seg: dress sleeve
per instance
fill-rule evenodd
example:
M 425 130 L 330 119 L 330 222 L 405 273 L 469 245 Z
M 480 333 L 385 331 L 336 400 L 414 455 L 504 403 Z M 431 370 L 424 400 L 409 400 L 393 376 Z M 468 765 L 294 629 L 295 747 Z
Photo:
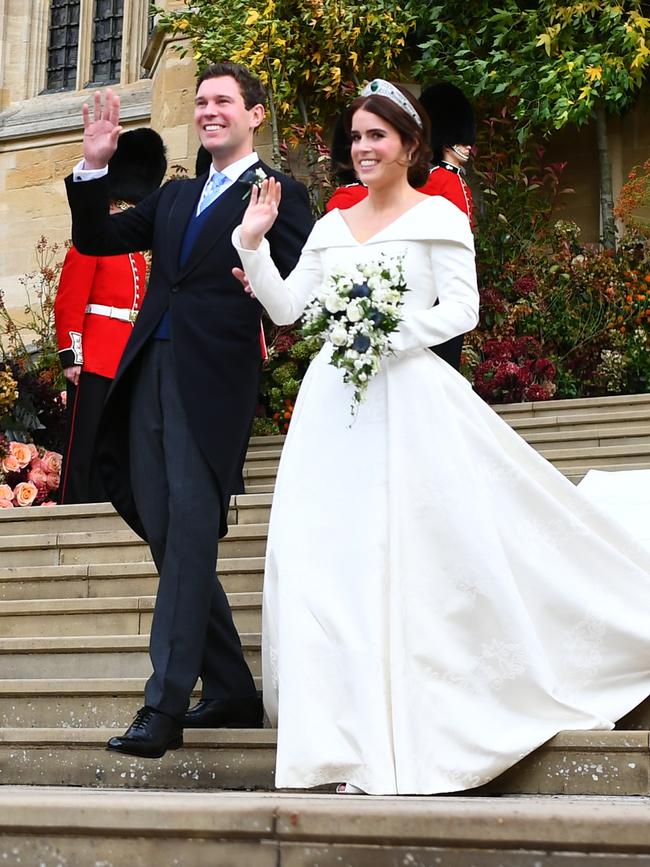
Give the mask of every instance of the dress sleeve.
M 430 241 L 431 247 L 430 261 L 439 303 L 431 308 L 407 313 L 397 331 L 391 338 L 392 348 L 397 351 L 434 346 L 472 330 L 478 324 L 479 298 L 473 249 L 470 245 L 459 241 L 434 241 Z
M 82 340 L 85 309 L 91 293 L 97 265 L 96 257 L 82 255 L 72 246 L 66 255 L 60 277 L 54 304 L 55 323 L 60 363 L 63 368 L 83 364 L 83 351 Z
M 275 324 L 280 325 L 292 324 L 300 317 L 307 303 L 322 281 L 322 269 L 320 255 L 317 250 L 304 250 L 296 266 L 284 281 L 271 257 L 269 243 L 265 238 L 256 250 L 248 250 L 242 247 L 239 226 L 232 233 L 232 242 L 239 255 L 244 270 L 254 293 Z

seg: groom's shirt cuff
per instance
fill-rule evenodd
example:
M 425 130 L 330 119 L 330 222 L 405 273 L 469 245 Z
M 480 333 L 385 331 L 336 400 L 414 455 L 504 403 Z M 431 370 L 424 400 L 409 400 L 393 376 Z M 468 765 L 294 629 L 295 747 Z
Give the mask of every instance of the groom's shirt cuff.
M 72 173 L 74 182 L 92 180 L 100 178 L 104 176 L 108 173 L 108 166 L 98 169 L 85 169 L 85 161 L 82 159 L 73 169 Z

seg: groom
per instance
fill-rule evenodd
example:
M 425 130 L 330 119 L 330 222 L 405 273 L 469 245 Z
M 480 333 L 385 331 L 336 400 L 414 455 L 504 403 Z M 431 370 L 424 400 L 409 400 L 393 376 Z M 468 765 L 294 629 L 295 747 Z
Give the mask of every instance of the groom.
M 182 727 L 261 727 L 262 709 L 223 588 L 215 577 L 218 538 L 226 534 L 229 499 L 237 479 L 256 403 L 260 362 L 260 304 L 243 292 L 231 269 L 240 264 L 229 238 L 247 206 L 251 185 L 265 175 L 281 178 L 283 194 L 278 220 L 268 236 L 274 261 L 284 276 L 294 267 L 313 222 L 305 188 L 260 162 L 252 142 L 265 114 L 266 95 L 260 81 L 239 64 L 226 62 L 210 65 L 197 81 L 194 120 L 201 143 L 213 155 L 209 172 L 193 180 L 171 181 L 128 212 L 109 217 L 106 166 L 116 147 L 119 134 L 119 98 L 108 89 L 103 105 L 100 93 L 95 94 L 93 119 L 84 105 L 84 159 L 65 180 L 72 213 L 74 245 L 84 254 L 107 255 L 150 249 L 153 254 L 148 290 L 125 351 L 104 414 L 96 455 L 109 493 L 120 514 L 148 542 L 160 577 L 150 640 L 153 673 L 145 687 L 145 703 L 124 735 L 110 739 L 108 749 L 153 759 L 182 744 Z M 202 681 L 202 700 L 188 712 L 190 694 L 199 676 Z

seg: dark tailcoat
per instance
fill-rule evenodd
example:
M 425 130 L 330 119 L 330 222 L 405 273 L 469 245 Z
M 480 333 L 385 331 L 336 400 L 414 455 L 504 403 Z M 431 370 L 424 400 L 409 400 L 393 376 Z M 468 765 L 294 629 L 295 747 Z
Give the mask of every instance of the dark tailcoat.
M 231 232 L 240 223 L 248 201 L 249 185 L 238 180 L 216 201 L 184 265 L 178 264 L 184 235 L 208 175 L 193 180 L 170 181 L 131 210 L 109 216 L 107 179 L 74 183 L 71 177 L 65 179 L 73 218 L 72 239 L 78 250 L 89 255 L 111 255 L 151 248 L 153 257 L 147 293 L 123 356 L 107 402 L 98 443 L 98 456 L 113 504 L 132 527 L 146 538 L 131 492 L 129 463 L 138 457 L 129 453 L 129 417 L 131 384 L 140 354 L 168 308 L 174 365 L 190 428 L 218 483 L 222 502 L 221 535 L 226 535 L 228 504 L 249 433 L 256 403 L 260 365 L 259 325 L 262 308 L 258 301 L 247 295 L 230 270 L 241 264 L 231 242 Z M 293 269 L 313 223 L 305 187 L 259 162 L 267 175 L 277 177 L 283 186 L 279 215 L 268 235 L 273 258 L 283 277 Z

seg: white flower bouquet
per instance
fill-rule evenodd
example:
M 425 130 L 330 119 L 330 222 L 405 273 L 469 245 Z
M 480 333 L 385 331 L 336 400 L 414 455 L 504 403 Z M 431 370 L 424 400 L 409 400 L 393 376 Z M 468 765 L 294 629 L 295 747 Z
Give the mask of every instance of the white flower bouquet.
M 327 277 L 318 293 L 308 305 L 303 316 L 302 332 L 305 337 L 317 337 L 322 343 L 329 342 L 333 345 L 331 364 L 343 371 L 343 381 L 353 386 L 353 414 L 363 400 L 369 381 L 380 369 L 381 357 L 390 353 L 390 336 L 399 326 L 404 295 L 408 288 L 405 281 L 402 256 L 391 258 L 382 255 L 378 260 L 335 270 Z

